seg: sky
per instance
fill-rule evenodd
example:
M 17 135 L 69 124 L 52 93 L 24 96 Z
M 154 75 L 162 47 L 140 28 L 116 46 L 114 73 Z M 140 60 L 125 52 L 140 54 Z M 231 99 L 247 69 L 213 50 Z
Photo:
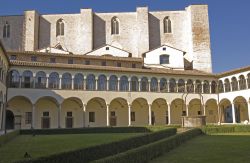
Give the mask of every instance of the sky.
M 150 11 L 169 10 L 182 10 L 189 5 L 194 4 L 207 4 L 209 9 L 210 36 L 211 42 L 213 72 L 217 73 L 226 71 L 241 67 L 250 66 L 250 0 L 0 0 L 0 15 L 22 15 L 24 10 L 36 10 L 41 14 L 71 13 L 79 13 L 81 8 L 92 8 L 94 12 L 120 12 L 135 11 L 137 7 L 148 6 Z

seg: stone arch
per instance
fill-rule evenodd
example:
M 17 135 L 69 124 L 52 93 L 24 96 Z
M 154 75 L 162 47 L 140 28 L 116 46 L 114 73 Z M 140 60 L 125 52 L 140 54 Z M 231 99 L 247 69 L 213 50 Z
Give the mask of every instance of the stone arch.
M 131 124 L 134 125 L 147 125 L 148 123 L 148 108 L 149 106 L 147 100 L 143 98 L 137 98 L 133 100 L 131 108 Z M 134 114 L 135 115 L 134 117 L 134 121 L 132 115 Z
M 96 83 L 94 74 L 89 74 L 86 79 L 86 90 L 95 90 L 96 88 Z
M 140 90 L 144 92 L 147 92 L 149 87 L 148 78 L 147 77 L 142 77 L 141 80 L 140 88 L 141 86 Z
M 206 94 L 210 93 L 210 88 L 209 83 L 206 79 L 203 83 L 203 93 L 207 93 Z
M 243 97 L 242 96 L 238 96 L 234 98 L 233 102 L 235 110 L 235 119 L 237 123 L 244 123 L 245 120 L 249 121 L 249 117 L 247 100 Z
M 138 90 L 139 92 L 139 82 L 137 77 L 136 76 L 132 76 L 134 77 L 131 77 L 131 86 L 130 90 L 133 91 L 137 92 Z
M 50 73 L 48 81 L 49 81 L 49 88 L 55 89 L 59 89 L 59 74 L 57 72 L 53 72 L 51 73 Z
M 151 115 L 152 121 L 151 119 L 152 125 L 163 125 L 168 124 L 169 121 L 168 120 L 169 116 L 168 118 L 168 106 L 166 100 L 162 98 L 159 98 L 155 99 L 152 103 L 152 109 L 151 107 L 152 111 Z
M 178 92 L 183 92 L 181 93 L 185 92 L 185 81 L 183 79 L 179 79 L 178 82 Z
M 165 78 L 161 78 L 160 81 L 160 91 L 163 92 L 167 92 L 168 91 L 168 87 L 167 80 Z
M 83 90 L 84 88 L 84 78 L 83 74 L 79 73 L 77 73 L 76 75 L 75 73 L 74 80 L 74 89 L 77 90 Z
M 244 76 L 245 75 L 240 75 L 239 78 L 239 86 L 240 88 L 238 89 L 242 90 L 246 89 L 246 80 Z
M 157 92 L 158 90 L 158 82 L 157 78 L 153 77 L 151 78 L 150 87 L 150 91 L 153 92 Z
M 184 100 L 183 100 L 179 98 L 176 98 L 178 99 L 174 99 L 171 103 L 170 108 L 170 114 L 171 124 L 181 124 L 181 116 L 186 115 L 186 106 Z
M 232 77 L 231 79 L 232 91 L 237 91 L 238 89 L 238 82 L 236 78 L 237 77 Z
M 177 90 L 176 87 L 177 89 L 176 84 L 176 80 L 173 78 L 172 77 L 169 81 L 169 92 L 177 92 Z
M 230 86 L 230 82 L 228 78 L 227 77 L 224 81 L 225 88 L 225 92 L 230 92 L 231 90 Z
M 190 79 L 188 79 L 187 82 L 187 86 L 186 86 L 188 94 L 189 93 L 194 93 L 194 88 L 193 81 Z
M 64 99 L 61 105 L 61 110 L 60 114 L 61 118 L 60 121 L 62 129 L 63 128 L 77 128 L 84 127 L 84 122 L 83 105 L 82 100 L 77 97 L 72 97 Z
M 67 72 L 62 75 L 62 77 L 61 81 L 62 79 L 61 84 L 62 84 L 61 87 L 63 89 L 69 89 L 67 90 L 72 89 L 72 75 L 69 73 Z
M 204 111 L 203 109 L 203 105 L 200 99 L 194 98 L 196 99 L 193 99 L 189 102 L 188 107 L 188 116 L 193 116 L 202 115 L 203 111 Z
M 109 79 L 109 90 L 112 91 L 117 91 L 118 89 L 118 79 L 116 75 L 111 75 Z
M 95 97 L 91 99 L 87 102 L 86 109 L 86 117 L 85 121 L 86 127 L 97 127 L 106 126 L 107 118 L 106 112 L 107 108 L 106 104 L 107 104 L 105 100 L 103 98 L 97 97 Z
M 107 77 L 103 74 L 102 74 L 98 76 L 98 90 L 101 91 L 106 91 L 107 87 Z
M 10 87 L 14 88 L 18 88 L 20 84 L 20 75 L 18 71 L 14 69 L 12 69 L 9 73 L 9 80 L 10 84 L 9 82 Z
M 15 96 L 8 100 L 7 105 L 7 110 L 13 112 L 14 118 L 14 124 L 15 124 L 14 128 L 17 129 L 30 129 L 32 124 L 32 107 L 33 107 L 32 103 L 30 99 L 24 96 Z
M 33 86 L 33 73 L 29 70 L 25 70 L 22 74 L 22 78 L 21 87 L 24 88 L 32 88 Z
M 60 124 L 58 122 L 59 118 L 58 116 L 59 104 L 58 100 L 54 97 L 50 96 L 44 96 L 37 99 L 37 100 L 35 104 L 35 123 L 36 128 L 56 128 L 60 127 Z
M 110 126 L 128 126 L 128 122 L 129 120 L 127 115 L 132 113 L 128 113 L 128 104 L 127 100 L 121 97 L 118 97 L 111 100 L 109 110 Z
M 46 79 L 47 81 L 46 73 L 44 71 L 40 71 L 36 73 L 35 82 L 35 88 L 46 88 L 46 81 L 47 83 Z
M 224 99 L 220 100 L 219 107 L 220 105 L 219 116 L 220 122 L 225 123 L 231 123 L 233 122 L 232 111 L 232 105 L 230 100 L 226 98 L 222 98 Z
M 129 89 L 129 84 L 128 77 L 126 76 L 122 76 L 120 79 L 120 91 L 128 91 Z
M 207 100 L 205 104 L 205 108 L 206 122 L 209 123 L 217 123 L 218 121 L 218 108 L 217 101 L 214 99 L 210 99 L 208 100 Z

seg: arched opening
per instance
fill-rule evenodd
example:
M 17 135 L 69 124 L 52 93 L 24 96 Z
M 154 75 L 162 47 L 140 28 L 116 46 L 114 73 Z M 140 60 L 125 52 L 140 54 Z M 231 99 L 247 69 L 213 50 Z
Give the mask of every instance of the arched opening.
M 165 78 L 161 78 L 160 81 L 160 91 L 163 92 L 167 92 L 168 91 L 167 80 Z
M 195 85 L 196 89 L 195 87 L 195 93 L 202 93 L 202 85 L 200 80 L 196 80 Z
M 118 80 L 117 76 L 113 75 L 111 77 L 110 75 L 109 82 L 109 90 L 112 91 L 117 91 L 118 89 Z
M 46 79 L 47 80 L 45 72 L 41 71 L 40 70 L 37 74 L 36 72 L 35 86 L 37 88 L 46 88 L 46 81 L 47 83 Z
M 186 86 L 188 94 L 189 93 L 193 93 L 194 92 L 194 88 L 193 81 L 190 79 L 188 79 L 187 82 L 187 86 Z
M 33 73 L 32 72 L 27 70 L 28 71 L 24 71 L 22 77 L 22 88 L 32 88 L 33 86 Z
M 107 79 L 105 75 L 100 75 L 98 78 L 98 90 L 101 91 L 105 91 L 107 86 Z
M 217 123 L 218 121 L 218 107 L 217 103 L 215 99 L 211 99 L 207 100 L 207 101 L 205 105 L 205 109 L 206 113 L 205 112 L 206 118 L 206 123 Z
M 178 82 L 178 92 L 179 92 L 183 93 L 185 90 L 185 81 L 183 79 L 179 79 Z
M 117 17 L 113 17 L 111 20 L 111 33 L 112 35 L 116 35 L 119 34 L 119 19 Z
M 210 93 L 210 88 L 209 83 L 206 79 L 203 83 L 203 93 L 207 94 Z
M 35 104 L 36 112 L 35 117 L 35 121 L 37 128 L 56 128 L 60 127 L 60 124 L 58 122 L 59 116 L 58 118 L 58 113 L 59 105 L 57 100 L 53 97 L 49 96 L 45 96 L 38 99 Z
M 148 125 L 148 106 L 149 108 L 147 100 L 143 98 L 138 98 L 136 99 L 132 102 L 131 115 L 131 124 L 135 126 L 142 125 Z
M 86 82 L 86 90 L 95 90 L 96 88 L 95 76 L 93 74 L 89 74 L 87 77 Z
M 6 130 L 13 130 L 14 128 L 14 113 L 12 111 L 8 110 L 6 110 Z
M 61 117 L 60 122 L 62 127 L 65 128 L 77 128 L 84 127 L 84 123 L 83 110 L 83 106 L 82 102 L 79 98 L 73 97 L 65 99 L 61 105 Z
M 158 90 L 158 80 L 157 79 L 153 77 L 152 79 L 151 77 L 150 90 L 152 92 L 157 92 Z
M 188 109 L 188 116 L 192 116 L 203 115 L 203 110 L 204 112 L 203 107 L 203 105 L 200 99 L 193 99 L 189 102 Z
M 211 86 L 211 93 L 216 93 L 218 91 L 216 89 L 217 85 L 215 81 L 212 81 Z
M 72 89 L 72 77 L 70 73 L 64 73 L 62 76 L 62 89 L 68 89 L 66 90 Z
M 218 88 L 219 93 L 223 93 L 224 91 L 224 89 L 223 82 L 220 80 L 219 79 Z
M 154 100 L 152 104 L 152 106 L 151 121 L 152 125 L 164 125 L 169 123 L 168 111 L 168 107 L 165 99 L 160 98 L 155 100 Z
M 56 36 L 63 36 L 64 34 L 64 23 L 63 19 L 59 19 L 58 21 L 57 19 L 56 28 Z
M 141 79 L 141 91 L 145 92 L 148 91 L 148 78 L 144 77 L 142 78 Z
M 220 111 L 219 113 L 220 117 L 219 117 L 221 122 L 224 123 L 232 123 L 233 121 L 232 106 L 231 102 L 227 99 L 222 99 L 220 102 Z
M 246 80 L 244 76 L 245 75 L 240 75 L 239 80 L 240 91 L 241 90 L 247 89 L 246 88 Z
M 124 76 L 123 75 L 120 79 L 120 91 L 128 91 L 129 89 L 129 84 L 128 77 Z
M 86 108 L 86 117 L 85 121 L 86 127 L 97 127 L 106 126 L 107 118 L 106 114 L 107 108 L 105 100 L 101 98 L 97 97 L 96 98 L 92 98 L 92 99 L 88 101 Z
M 248 89 L 250 89 L 250 73 L 248 73 L 247 76 L 247 81 Z
M 75 75 L 74 80 L 74 89 L 77 90 L 83 90 L 84 88 L 84 76 L 81 74 L 79 73 Z
M 110 121 L 110 126 L 128 126 L 128 105 L 127 101 L 123 98 L 114 98 L 110 103 L 109 115 Z
M 246 99 L 244 98 L 245 97 L 239 96 L 235 98 L 234 101 L 235 115 L 235 119 L 237 123 L 244 123 L 244 121 L 247 121 L 245 120 L 249 121 L 248 112 L 248 108 L 247 104 L 248 106 Z
M 8 101 L 7 106 L 7 110 L 11 111 L 14 115 L 14 128 L 17 129 L 30 129 L 32 124 L 32 104 L 30 100 L 26 97 L 22 96 L 15 96 Z
M 54 89 L 59 89 L 59 74 L 55 72 L 52 72 L 49 76 L 49 80 L 48 78 L 49 82 L 49 88 Z
M 176 86 L 176 82 L 175 79 L 171 78 L 169 81 L 169 92 L 177 92 Z
M 231 91 L 229 79 L 225 79 L 224 82 L 225 88 L 225 92 L 230 92 Z
M 236 78 L 237 77 L 232 77 L 231 82 L 232 87 L 232 91 L 237 91 L 238 89 L 238 82 Z
M 171 19 L 170 21 L 169 16 L 168 16 L 166 17 L 165 17 L 163 21 L 164 29 L 164 33 L 171 33 L 172 32 L 171 23 Z
M 11 88 L 19 88 L 20 86 L 20 76 L 18 71 L 16 70 L 11 70 L 9 74 L 10 74 L 9 77 L 9 82 L 11 83 L 9 83 Z
M 133 91 L 138 91 L 139 89 L 139 85 L 138 78 L 134 76 L 131 78 L 131 86 L 130 90 Z
M 170 114 L 171 124 L 181 124 L 181 116 L 186 115 L 186 106 L 183 100 L 178 98 L 178 99 L 173 100 L 171 103 L 170 110 Z

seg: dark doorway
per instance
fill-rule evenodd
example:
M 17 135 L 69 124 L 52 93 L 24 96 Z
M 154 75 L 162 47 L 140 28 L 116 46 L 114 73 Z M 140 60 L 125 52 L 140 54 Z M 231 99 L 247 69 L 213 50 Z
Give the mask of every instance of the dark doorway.
M 7 130 L 12 129 L 14 129 L 14 115 L 12 111 L 8 110 L 6 110 L 6 128 Z

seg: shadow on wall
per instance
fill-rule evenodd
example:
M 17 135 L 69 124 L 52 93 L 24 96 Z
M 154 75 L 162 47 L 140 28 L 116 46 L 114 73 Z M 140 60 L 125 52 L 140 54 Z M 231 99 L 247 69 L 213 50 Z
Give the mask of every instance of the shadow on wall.
M 99 16 L 95 15 L 94 16 L 94 29 L 93 34 L 94 38 L 93 43 L 93 48 L 95 49 L 102 46 L 106 44 L 106 25 L 105 21 L 100 18 Z
M 39 40 L 38 49 L 47 48 L 45 47 L 50 47 L 51 42 L 50 38 L 51 40 L 51 23 L 50 23 L 41 16 L 40 18 L 39 25 Z
M 160 20 L 151 14 L 149 14 L 149 49 L 153 49 L 158 47 L 161 45 L 160 26 Z

